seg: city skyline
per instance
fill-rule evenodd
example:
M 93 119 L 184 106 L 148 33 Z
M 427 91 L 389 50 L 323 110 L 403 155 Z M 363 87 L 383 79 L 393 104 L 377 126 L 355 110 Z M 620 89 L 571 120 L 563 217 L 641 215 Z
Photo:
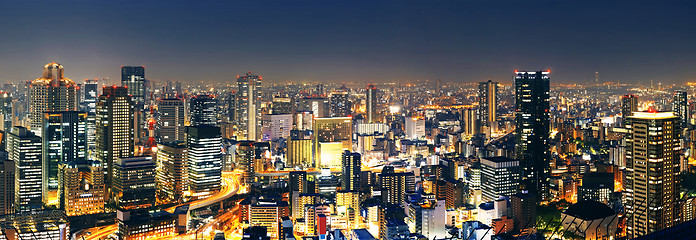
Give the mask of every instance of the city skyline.
M 686 42 L 696 36 L 689 23 L 693 21 L 688 12 L 693 3 L 650 3 L 634 4 L 587 2 L 579 3 L 527 2 L 523 5 L 513 3 L 448 2 L 399 4 L 395 2 L 367 2 L 333 3 L 307 1 L 298 3 L 235 3 L 205 2 L 193 5 L 175 1 L 165 5 L 158 2 L 95 3 L 68 1 L 52 7 L 64 17 L 55 20 L 52 15 L 35 10 L 41 2 L 0 4 L 9 13 L 0 17 L 0 25 L 7 36 L 0 41 L 0 51 L 5 56 L 0 62 L 0 82 L 18 82 L 39 77 L 34 66 L 54 61 L 65 64 L 72 79 L 107 78 L 116 83 L 121 65 L 148 66 L 148 77 L 154 81 L 210 82 L 235 81 L 229 72 L 241 73 L 252 71 L 264 76 L 268 82 L 406 82 L 441 79 L 445 83 L 473 83 L 490 79 L 506 84 L 512 81 L 510 72 L 515 69 L 541 70 L 552 69 L 556 83 L 589 83 L 595 81 L 595 73 L 599 71 L 600 81 L 648 84 L 651 80 L 665 84 L 677 84 L 696 79 L 696 71 L 691 67 L 696 61 L 696 46 Z M 45 24 L 52 21 L 58 25 Z

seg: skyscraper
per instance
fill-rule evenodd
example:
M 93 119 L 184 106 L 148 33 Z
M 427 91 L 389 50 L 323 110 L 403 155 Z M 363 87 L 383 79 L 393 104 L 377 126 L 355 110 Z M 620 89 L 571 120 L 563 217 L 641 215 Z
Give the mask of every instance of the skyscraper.
M 174 98 L 168 99 L 158 99 L 158 107 L 157 134 L 158 142 L 164 142 L 185 141 L 185 111 L 184 102 L 182 99 Z
M 623 123 L 623 125 L 626 125 L 626 119 L 631 116 L 632 116 L 634 112 L 638 111 L 638 100 L 636 96 L 631 94 L 629 94 L 621 97 L 621 111 Z
M 360 185 L 361 165 L 361 156 L 359 153 L 355 153 L 348 150 L 345 150 L 342 155 L 342 168 L 341 185 L 341 189 L 345 191 L 358 191 Z
M 498 82 L 494 82 L 490 80 L 486 82 L 480 82 L 478 95 L 479 101 L 479 118 L 481 126 L 486 126 L 491 127 L 491 124 L 496 121 L 497 115 L 497 106 L 498 102 L 497 89 Z
M 49 206 L 56 206 L 60 203 L 58 194 L 59 188 L 59 165 L 71 162 L 81 162 L 87 160 L 87 140 L 86 125 L 87 113 L 74 111 L 64 111 L 62 112 L 48 112 L 44 114 L 42 136 L 42 180 L 43 202 Z
M 187 159 L 188 164 L 189 188 L 194 199 L 207 197 L 217 192 L 221 189 L 222 168 L 222 150 L 221 152 L 222 142 L 220 128 L 215 126 L 207 125 L 193 126 L 187 127 L 187 146 L 188 150 Z
M 15 212 L 14 202 L 15 200 L 15 163 L 7 159 L 0 159 L 0 214 L 11 214 Z M 6 158 L 9 156 L 5 156 L 2 158 Z
M 31 87 L 29 93 L 29 107 L 30 111 L 31 129 L 36 135 L 41 136 L 43 118 L 45 112 L 72 111 L 77 111 L 78 106 L 77 95 L 77 85 L 70 79 L 64 77 L 64 70 L 62 65 L 53 62 L 44 66 L 43 77 L 35 79 L 31 83 Z
M 113 165 L 118 158 L 123 158 L 133 156 L 134 152 L 134 139 L 133 102 L 125 87 L 112 86 L 103 88 L 103 93 L 99 98 L 96 108 L 96 159 L 106 166 L 106 190 L 110 189 L 113 175 Z
M 237 81 L 237 106 L 236 110 L 237 140 L 250 140 L 255 141 L 261 139 L 261 127 L 262 122 L 261 107 L 261 100 L 262 96 L 260 90 L 262 77 L 249 73 L 244 76 L 238 76 Z
M 401 205 L 406 199 L 406 192 L 410 192 L 415 191 L 415 177 L 413 172 L 394 172 L 394 167 L 385 167 L 379 177 L 381 185 L 381 192 L 382 202 L 387 203 L 393 204 L 397 204 Z
M 188 191 L 188 181 L 187 150 L 185 142 L 181 141 L 182 142 L 168 142 L 158 144 L 157 159 L 157 171 L 156 175 L 157 185 L 157 190 L 159 193 L 160 198 L 168 201 L 177 202 L 183 200 L 184 192 Z
M 315 165 L 320 166 L 322 162 L 327 163 L 326 165 L 330 165 L 329 163 L 335 160 L 340 166 L 340 155 L 343 148 L 348 149 L 352 148 L 352 119 L 349 117 L 338 117 L 334 118 L 314 118 L 314 142 L 313 140 Z M 336 152 L 338 156 L 334 159 L 327 159 L 333 155 L 333 154 L 321 154 L 323 150 L 326 153 L 331 149 L 328 148 L 334 148 L 338 150 L 333 152 Z M 324 145 L 322 150 L 322 144 Z
M 272 114 L 293 114 L 294 112 L 294 103 L 292 98 L 290 97 L 286 97 L 274 96 L 272 102 Z
M 83 96 L 84 105 L 82 111 L 87 112 L 87 138 L 88 148 L 90 151 L 95 149 L 96 121 L 96 104 L 99 96 L 98 91 L 98 79 L 86 79 L 84 85 L 84 98 Z
M 366 91 L 366 112 L 367 118 L 366 116 L 367 123 L 371 123 L 380 122 L 379 118 L 378 103 L 377 89 L 373 84 L 369 84 Z
M 481 177 L 482 199 L 484 201 L 492 201 L 497 199 L 501 196 L 509 196 L 514 194 L 518 191 L 520 175 L 519 170 L 519 161 L 503 157 L 488 157 L 480 159 L 481 165 Z
M 255 182 L 254 174 L 255 175 L 254 163 L 255 155 L 254 141 L 240 141 L 237 146 L 235 156 L 236 154 L 237 161 L 242 172 L 242 177 L 241 182 L 248 184 Z
M 690 115 L 687 95 L 687 91 L 675 91 L 673 95 L 672 111 L 675 112 L 678 117 L 680 117 L 681 123 L 681 129 L 687 129 L 690 121 Z
M 331 117 L 347 117 L 351 115 L 351 103 L 348 98 L 348 93 L 343 91 L 335 92 L 331 93 L 330 98 L 331 113 Z
M 473 107 L 469 107 L 467 108 L 462 108 L 460 112 L 460 124 L 463 132 L 466 136 L 471 137 L 480 132 L 480 122 L 477 118 L 476 113 L 477 109 Z
M 287 143 L 287 165 L 290 167 L 301 166 L 305 166 L 307 167 L 312 166 L 313 162 L 312 157 L 312 137 L 313 139 L 312 131 L 306 130 L 291 130 L 291 133 Z
M 634 112 L 634 115 L 627 118 L 627 127 L 630 131 L 627 138 L 626 151 L 626 173 L 624 185 L 624 198 L 627 220 L 627 236 L 632 239 L 661 229 L 673 226 L 676 222 L 678 209 L 675 205 L 679 189 L 677 183 L 679 168 L 679 161 L 681 152 L 680 141 L 681 125 L 680 118 L 672 112 L 662 112 L 651 111 L 647 112 Z
M 515 153 L 522 169 L 521 188 L 525 189 L 544 200 L 550 197 L 549 187 L 550 171 L 550 157 L 549 144 L 550 120 L 549 91 L 550 83 L 548 71 L 530 72 L 516 72 L 514 81 L 515 85 L 515 97 L 516 133 L 516 146 Z
M 12 97 L 9 93 L 5 92 L 0 92 L 0 117 L 2 117 L 0 120 L 2 127 L 0 127 L 0 130 L 3 130 L 7 134 L 9 133 L 13 125 L 13 119 L 14 117 L 12 103 Z M 6 141 L 4 138 L 6 138 L 4 135 L 2 140 L 2 141 Z
M 298 111 L 311 112 L 313 113 L 315 117 L 330 117 L 330 104 L 328 98 L 318 97 L 307 97 L 298 100 Z
M 121 66 L 121 86 L 126 87 L 128 95 L 130 95 L 132 99 L 134 108 L 134 112 L 132 120 L 134 121 L 134 135 L 136 140 L 138 140 L 142 137 L 144 137 L 147 130 L 146 115 L 144 106 L 147 104 L 148 93 L 147 86 L 148 82 L 145 76 L 145 66 Z
M 205 94 L 200 94 L 195 96 L 190 99 L 190 122 L 191 126 L 199 126 L 204 125 L 217 126 L 217 113 L 216 109 L 217 101 L 213 96 Z
M 8 137 L 8 149 L 9 159 L 15 163 L 15 201 L 14 206 L 19 211 L 28 211 L 42 209 L 42 175 L 41 142 L 41 138 L 24 127 L 16 126 L 12 130 Z
M 127 210 L 134 209 L 146 208 L 154 205 L 156 201 L 156 193 L 155 170 L 156 166 L 151 156 L 138 156 L 136 157 L 130 157 L 118 158 L 114 163 L 113 178 L 113 182 L 111 191 L 113 195 L 113 199 L 119 208 Z
M 65 210 L 66 216 L 77 216 L 82 215 L 95 214 L 104 212 L 104 198 L 105 190 L 103 168 L 101 163 L 97 161 L 90 161 L 82 160 L 62 164 L 61 167 L 60 200 L 60 207 Z

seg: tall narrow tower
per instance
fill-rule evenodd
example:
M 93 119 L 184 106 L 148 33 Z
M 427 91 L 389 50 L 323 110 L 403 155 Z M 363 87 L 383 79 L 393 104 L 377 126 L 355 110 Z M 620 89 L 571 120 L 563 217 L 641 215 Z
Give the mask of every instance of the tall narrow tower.
M 237 81 L 237 86 L 238 90 L 236 95 L 237 99 L 236 104 L 237 104 L 235 121 L 237 126 L 237 140 L 247 140 L 256 141 L 261 139 L 262 116 L 261 113 L 261 82 L 262 78 L 249 72 L 244 76 L 238 76 Z
M 78 110 L 77 92 L 77 87 L 74 81 L 64 77 L 64 70 L 62 65 L 52 62 L 44 66 L 43 76 L 32 81 L 29 94 L 30 130 L 34 132 L 37 136 L 41 136 L 43 116 L 45 112 L 74 111 Z
M 378 102 L 377 89 L 373 84 L 369 84 L 366 91 L 366 106 L 367 122 L 370 123 L 374 123 L 379 122 L 379 118 L 378 105 L 377 107 Z
M 631 116 L 633 116 L 633 112 L 634 112 L 638 111 L 637 107 L 638 103 L 638 100 L 636 96 L 631 94 L 629 94 L 621 97 L 621 110 L 623 122 L 624 127 L 626 124 L 626 119 Z
M 549 71 L 539 71 L 537 72 L 516 72 L 514 81 L 515 83 L 515 94 L 516 136 L 516 146 L 515 153 L 522 169 L 521 188 L 527 190 L 545 200 L 550 197 L 549 187 L 550 173 L 550 158 L 549 143 L 550 121 L 549 88 L 550 86 Z
M 133 117 L 134 113 L 132 100 L 125 87 L 112 86 L 103 88 L 103 93 L 99 98 L 96 108 L 96 156 L 99 161 L 106 165 L 107 174 L 106 179 L 106 189 L 110 189 L 113 180 L 113 176 L 114 165 L 118 158 L 124 158 L 133 156 L 134 152 L 134 143 L 133 138 L 134 124 Z
M 478 95 L 479 101 L 479 117 L 481 126 L 486 126 L 490 127 L 492 123 L 496 121 L 497 113 L 497 102 L 498 104 L 497 88 L 498 82 L 492 82 L 490 79 L 486 82 L 480 82 Z
M 672 111 L 680 118 L 681 126 L 682 129 L 687 129 L 690 121 L 689 115 L 690 117 L 687 95 L 687 91 L 675 91 L 673 95 Z

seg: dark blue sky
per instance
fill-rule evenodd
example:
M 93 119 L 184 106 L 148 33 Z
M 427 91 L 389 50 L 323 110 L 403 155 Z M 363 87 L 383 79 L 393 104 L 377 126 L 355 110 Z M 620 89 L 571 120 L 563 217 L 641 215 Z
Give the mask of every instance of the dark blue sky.
M 100 77 L 118 78 L 121 65 L 146 65 L 148 78 L 155 80 L 208 81 L 227 81 L 244 72 L 253 71 L 263 75 L 265 80 L 274 82 L 295 81 L 377 82 L 390 81 L 410 82 L 417 79 L 440 79 L 444 81 L 471 82 L 489 79 L 510 83 L 513 70 L 551 69 L 553 82 L 569 83 L 592 80 L 596 70 L 605 81 L 681 83 L 696 79 L 696 4 L 688 2 L 598 1 L 232 1 L 28 1 L 2 0 L 0 4 L 0 82 L 31 79 L 40 75 L 43 64 L 54 60 L 66 66 L 66 76 L 77 80 Z

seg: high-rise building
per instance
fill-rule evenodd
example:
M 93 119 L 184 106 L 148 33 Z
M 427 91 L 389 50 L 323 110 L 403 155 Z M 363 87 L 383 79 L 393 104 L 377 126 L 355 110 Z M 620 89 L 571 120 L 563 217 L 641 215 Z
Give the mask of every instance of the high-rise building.
M 314 147 L 314 152 L 316 164 L 323 162 L 327 163 L 337 159 L 322 159 L 321 150 L 320 148 L 323 142 L 326 147 L 337 147 L 333 145 L 339 144 L 338 149 L 339 160 L 342 149 L 352 149 L 352 119 L 349 117 L 338 117 L 334 118 L 314 118 L 314 142 L 313 140 Z M 324 152 L 329 152 L 326 148 Z
M 95 214 L 104 212 L 104 199 L 105 190 L 103 168 L 102 164 L 97 161 L 92 161 L 80 160 L 61 164 L 60 194 L 60 208 L 65 210 L 66 216 L 75 216 Z
M 111 189 L 114 164 L 118 158 L 130 157 L 134 155 L 134 136 L 133 103 L 126 87 L 111 86 L 113 87 L 104 87 L 97 103 L 96 112 L 96 159 L 106 166 L 106 190 Z M 107 193 L 107 198 L 111 195 Z
M 5 151 L 4 159 L 0 159 L 0 214 L 4 215 L 7 214 L 11 214 L 15 212 L 14 204 L 15 198 L 15 163 L 6 158 L 8 157 Z
M 95 149 L 96 123 L 96 109 L 97 101 L 99 96 L 98 89 L 98 79 L 86 79 L 84 85 L 84 95 L 83 99 L 84 103 L 82 110 L 87 113 L 87 140 L 88 148 L 90 151 Z
M 479 117 L 481 125 L 491 127 L 491 124 L 496 121 L 497 117 L 497 107 L 498 103 L 497 88 L 498 82 L 494 82 L 490 80 L 486 82 L 480 82 L 478 95 L 479 101 Z
M 64 77 L 64 70 L 62 65 L 53 62 L 44 66 L 43 77 L 35 79 L 31 83 L 31 87 L 29 93 L 29 106 L 31 118 L 30 128 L 36 135 L 41 136 L 42 125 L 45 112 L 70 111 L 77 111 L 78 106 L 77 85 L 70 79 Z
M 358 191 L 360 185 L 361 165 L 362 167 L 361 156 L 359 153 L 352 152 L 348 150 L 345 150 L 342 155 L 342 168 L 341 185 L 341 189 L 345 191 Z
M 262 96 L 260 91 L 262 78 L 260 76 L 248 73 L 244 76 L 238 76 L 237 81 L 237 90 L 236 111 L 237 139 L 240 140 L 249 140 L 256 141 L 261 139 L 262 116 L 261 111 L 261 102 Z
M 476 114 L 478 108 L 470 107 L 468 108 L 462 108 L 460 114 L 460 124 L 463 132 L 465 136 L 471 137 L 480 132 L 480 122 Z
M 0 130 L 4 130 L 5 134 L 9 133 L 13 125 L 13 120 L 14 116 L 13 111 L 13 106 L 12 108 L 13 102 L 12 97 L 9 93 L 5 92 L 0 92 L 0 124 L 2 124 Z M 4 135 L 1 139 L 2 141 L 6 141 Z
M 293 114 L 294 112 L 294 103 L 292 98 L 290 97 L 286 97 L 274 96 L 272 102 L 272 114 Z
M 348 191 L 342 190 L 336 192 L 336 209 L 339 215 L 345 216 L 347 228 L 345 229 L 352 229 L 357 227 L 360 223 L 360 192 L 356 191 Z
M 274 141 L 280 138 L 287 139 L 289 138 L 293 123 L 293 114 L 268 114 L 263 116 L 262 141 Z
M 415 175 L 411 172 L 394 172 L 393 167 L 385 167 L 382 172 L 379 176 L 379 180 L 381 185 L 381 194 L 383 203 L 398 204 L 402 204 L 406 200 L 407 192 L 411 192 L 415 191 Z
M 280 239 L 279 235 L 281 226 L 281 217 L 287 217 L 289 213 L 288 203 L 285 201 L 275 201 L 261 200 L 255 204 L 252 204 L 249 208 L 249 225 L 253 227 L 259 226 L 267 228 L 267 233 L 271 240 L 278 240 Z
M 236 148 L 236 153 L 235 153 L 237 161 L 242 172 L 242 182 L 249 184 L 255 181 L 254 175 L 255 175 L 254 163 L 255 155 L 254 141 L 239 141 Z
M 298 111 L 311 112 L 316 116 L 314 117 L 325 118 L 330 116 L 330 104 L 328 98 L 318 97 L 308 97 L 299 99 L 298 104 Z
M 202 125 L 200 126 L 193 126 L 187 127 L 187 146 L 188 150 L 187 159 L 188 164 L 189 188 L 193 197 L 198 199 L 207 197 L 217 192 L 221 189 L 222 170 L 222 140 L 219 126 Z
M 8 147 L 9 160 L 15 162 L 15 177 L 14 181 L 15 191 L 15 200 L 14 205 L 17 210 L 21 212 L 42 209 L 42 167 L 41 150 L 42 146 L 40 137 L 23 127 L 16 126 L 12 128 L 11 132 L 8 136 L 7 149 Z
M 217 100 L 213 96 L 205 94 L 200 94 L 195 96 L 190 99 L 190 122 L 191 126 L 200 126 L 204 125 L 217 126 L 217 109 L 216 111 Z
M 677 116 L 680 117 L 681 123 L 681 129 L 687 129 L 690 122 L 690 115 L 687 95 L 687 91 L 675 91 L 673 95 L 672 111 L 676 113 Z
M 287 143 L 287 165 L 290 167 L 300 166 L 304 166 L 308 167 L 313 165 L 313 161 L 312 140 L 313 136 L 311 131 L 307 130 L 291 130 L 291 133 Z
M 627 117 L 627 127 L 630 131 L 627 137 L 626 152 L 626 173 L 624 185 L 624 199 L 627 219 L 626 226 L 626 233 L 629 238 L 634 238 L 645 235 L 658 230 L 673 226 L 679 217 L 675 214 L 678 210 L 675 205 L 679 189 L 677 183 L 681 150 L 680 142 L 681 126 L 680 118 L 672 112 L 663 112 L 649 111 L 647 112 L 634 112 L 633 116 Z
M 541 200 L 547 200 L 550 196 L 549 188 L 550 170 L 550 156 L 549 143 L 550 121 L 549 91 L 550 83 L 548 71 L 540 71 L 538 72 L 516 72 L 514 81 L 515 87 L 516 139 L 516 159 L 519 160 L 522 170 L 521 187 L 540 197 Z
M 60 184 L 59 177 L 59 165 L 71 162 L 79 162 L 87 160 L 87 140 L 86 125 L 87 113 L 74 111 L 64 111 L 62 112 L 48 112 L 44 114 L 42 134 L 42 182 L 43 202 L 48 206 L 56 206 L 60 204 L 58 193 Z
M 158 142 L 166 142 L 185 141 L 185 111 L 184 102 L 182 99 L 174 98 L 162 99 L 158 100 L 158 112 L 157 129 L 158 135 L 157 133 Z
M 623 126 L 624 124 L 625 126 L 627 117 L 632 116 L 634 112 L 638 111 L 638 100 L 636 96 L 631 94 L 629 94 L 621 97 L 621 110 L 623 122 Z
M 330 98 L 331 117 L 349 117 L 352 113 L 351 109 L 352 105 L 348 97 L 348 93 L 343 91 L 339 92 L 335 92 L 331 93 Z
M 511 159 L 504 157 L 488 157 L 481 159 L 481 177 L 482 199 L 484 201 L 492 201 L 497 199 L 501 196 L 509 196 L 514 194 L 518 191 L 519 185 L 520 173 L 519 160 Z
M 535 230 L 535 223 L 537 218 L 536 213 L 537 204 L 537 200 L 535 195 L 531 194 L 525 190 L 515 194 L 510 197 L 510 201 L 512 216 L 514 220 L 515 229 L 522 231 L 529 229 Z
M 122 86 L 126 87 L 128 91 L 128 95 L 131 95 L 133 99 L 134 105 L 141 107 L 145 104 L 148 92 L 147 87 L 147 81 L 145 77 L 145 66 L 121 66 L 121 82 Z
M 113 181 L 112 188 L 113 200 L 120 209 L 128 210 L 135 209 L 146 208 L 154 205 L 156 201 L 156 191 L 155 170 L 156 166 L 151 156 L 138 156 L 136 157 L 129 157 L 119 158 L 114 162 Z
M 409 139 L 419 139 L 425 137 L 425 120 L 422 118 L 414 117 L 412 118 L 405 118 L 405 130 L 406 138 Z
M 307 172 L 305 171 L 293 171 L 289 172 L 289 180 L 288 185 L 289 189 L 289 193 L 292 193 L 296 191 L 300 193 L 307 193 Z
M 158 196 L 162 199 L 172 202 L 177 202 L 183 200 L 184 192 L 188 191 L 188 186 L 187 155 L 187 150 L 185 142 L 179 141 L 181 142 L 168 142 L 158 144 L 157 159 L 157 173 L 156 177 L 157 183 Z
M 367 123 L 371 123 L 380 122 L 379 118 L 378 101 L 378 95 L 377 97 L 378 92 L 377 88 L 372 84 L 369 84 L 366 90 L 366 112 L 367 118 L 366 116 Z

